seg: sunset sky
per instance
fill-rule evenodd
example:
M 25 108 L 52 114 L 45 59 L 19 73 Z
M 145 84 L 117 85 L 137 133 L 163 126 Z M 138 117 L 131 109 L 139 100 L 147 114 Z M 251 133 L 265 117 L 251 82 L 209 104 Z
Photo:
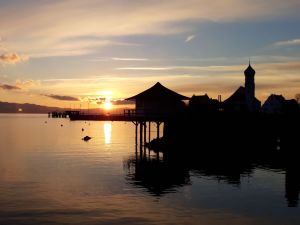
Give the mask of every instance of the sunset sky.
M 256 96 L 263 101 L 271 94 L 282 94 L 287 98 L 294 98 L 295 94 L 300 92 L 300 0 L 294 0 L 225 0 L 80 0 L 0 0 L 0 101 L 37 104 L 62 107 L 77 106 L 87 107 L 88 99 L 104 98 L 119 99 L 129 97 L 153 85 L 158 81 L 167 87 L 187 96 L 206 94 L 215 99 L 220 93 L 224 100 L 241 85 L 244 85 L 244 71 L 250 58 L 256 73 Z

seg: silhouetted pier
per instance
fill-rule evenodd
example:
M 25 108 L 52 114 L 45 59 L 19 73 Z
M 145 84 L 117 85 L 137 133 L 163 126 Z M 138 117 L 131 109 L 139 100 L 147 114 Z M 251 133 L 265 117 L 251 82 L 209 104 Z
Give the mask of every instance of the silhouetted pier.
M 71 121 L 79 120 L 88 121 L 118 121 L 131 122 L 135 125 L 135 129 L 136 145 L 138 142 L 138 135 L 140 139 L 140 147 L 145 146 L 146 143 L 151 141 L 151 123 L 155 123 L 156 127 L 156 138 L 160 138 L 161 134 L 160 133 L 160 125 L 165 122 L 169 115 L 164 114 L 152 113 L 142 113 L 134 109 L 127 109 L 123 111 L 123 114 L 100 114 L 96 115 L 82 114 L 79 113 L 75 114 L 70 114 L 69 117 Z
M 48 117 L 51 118 L 66 118 L 71 116 L 72 115 L 80 115 L 80 111 L 70 110 L 61 112 L 58 111 L 48 112 Z
M 300 110 L 296 101 L 287 101 L 282 98 L 282 111 L 272 111 L 273 99 L 277 100 L 278 96 L 273 96 L 270 104 L 266 104 L 264 111 L 257 106 L 261 103 L 255 99 L 254 90 L 254 76 L 255 72 L 250 65 L 245 72 L 245 87 L 240 87 L 233 95 L 223 102 L 219 100 L 211 99 L 206 95 L 189 98 L 179 94 L 165 87 L 159 83 L 140 93 L 124 100 L 135 101 L 135 109 L 127 109 L 121 114 L 86 115 L 79 112 L 69 114 L 70 120 L 127 121 L 132 122 L 135 126 L 135 140 L 141 151 L 146 147 L 156 149 L 159 157 L 158 149 L 164 152 L 171 150 L 172 148 L 172 152 L 186 150 L 187 145 L 193 152 L 200 146 L 204 147 L 199 152 L 207 154 L 231 156 L 244 155 L 247 151 L 247 155 L 271 154 L 275 151 L 283 151 L 283 149 L 291 149 L 290 146 L 298 146 L 297 132 L 292 131 L 300 127 Z M 156 136 L 151 142 L 151 123 L 156 125 Z M 297 152 L 285 150 L 286 154 L 291 156 Z M 164 125 L 162 134 L 159 126 Z M 208 149 L 214 145 L 213 152 Z M 240 151 L 240 146 L 244 146 L 244 150 Z M 189 105 L 185 104 L 187 100 L 189 100 Z M 221 150 L 225 147 L 226 145 L 226 151 Z

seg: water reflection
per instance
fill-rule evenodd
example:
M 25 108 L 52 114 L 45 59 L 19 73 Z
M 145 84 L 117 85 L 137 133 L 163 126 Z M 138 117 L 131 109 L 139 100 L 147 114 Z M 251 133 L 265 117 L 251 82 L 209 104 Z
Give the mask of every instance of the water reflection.
M 110 122 L 105 122 L 103 126 L 104 130 L 105 145 L 106 144 L 110 144 L 111 142 L 111 136 L 112 130 L 112 126 Z
M 145 188 L 150 194 L 156 196 L 160 196 L 169 193 L 176 192 L 176 188 L 181 186 L 190 184 L 190 175 L 188 170 L 178 164 L 174 164 L 161 160 L 154 156 L 148 154 L 140 153 L 136 152 L 135 157 L 129 158 L 125 164 L 125 169 L 127 170 L 127 174 L 126 178 L 129 183 L 137 187 Z
M 285 158 L 278 152 L 273 155 L 268 155 L 268 157 L 258 157 L 254 159 L 244 157 L 238 158 L 234 158 L 230 156 L 215 157 L 207 155 L 196 155 L 172 154 L 165 152 L 163 157 L 157 158 L 155 154 L 150 154 L 147 150 L 143 149 L 142 151 L 136 151 L 135 156 L 132 156 L 125 161 L 126 179 L 129 184 L 137 188 L 141 188 L 151 195 L 158 196 L 162 196 L 171 193 L 178 192 L 181 187 L 192 184 L 191 177 L 198 177 L 204 179 L 214 180 L 223 184 L 227 184 L 233 187 L 242 188 L 241 183 L 243 179 L 251 184 L 254 175 L 259 169 L 285 175 L 285 186 L 283 182 L 281 186 L 285 187 L 285 195 L 281 196 L 286 198 L 288 207 L 298 207 L 300 188 L 300 167 L 297 162 L 289 158 Z
M 287 200 L 289 208 L 290 207 L 298 207 L 300 188 L 300 179 L 299 166 L 298 169 L 289 167 L 286 169 L 285 184 L 285 196 Z

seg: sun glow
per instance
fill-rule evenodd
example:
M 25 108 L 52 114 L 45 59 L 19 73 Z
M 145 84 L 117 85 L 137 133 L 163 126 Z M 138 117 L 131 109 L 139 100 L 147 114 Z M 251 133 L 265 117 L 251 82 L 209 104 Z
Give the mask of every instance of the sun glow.
M 107 110 L 111 110 L 112 108 L 112 104 L 110 100 L 106 100 L 104 103 L 104 109 Z

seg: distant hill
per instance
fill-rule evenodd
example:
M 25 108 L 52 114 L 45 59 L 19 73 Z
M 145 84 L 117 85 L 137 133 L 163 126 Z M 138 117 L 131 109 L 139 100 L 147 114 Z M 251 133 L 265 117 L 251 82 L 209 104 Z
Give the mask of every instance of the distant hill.
M 50 112 L 56 111 L 61 112 L 68 110 L 70 110 L 70 108 L 66 108 L 52 107 L 45 106 L 33 104 L 26 103 L 22 104 L 18 103 L 14 103 L 2 102 L 0 100 L 0 113 L 27 113 L 44 114 Z M 101 109 L 97 108 L 93 108 L 91 109 L 80 109 L 81 113 L 90 114 L 96 114 L 103 113 L 103 111 Z M 74 110 L 80 110 L 78 109 L 71 109 Z
M 24 104 L 16 103 L 0 102 L 0 113 L 43 113 L 41 114 L 46 113 L 53 111 L 63 111 L 67 110 L 67 109 L 56 107 L 40 106 L 42 105 L 30 104 L 26 103 Z

